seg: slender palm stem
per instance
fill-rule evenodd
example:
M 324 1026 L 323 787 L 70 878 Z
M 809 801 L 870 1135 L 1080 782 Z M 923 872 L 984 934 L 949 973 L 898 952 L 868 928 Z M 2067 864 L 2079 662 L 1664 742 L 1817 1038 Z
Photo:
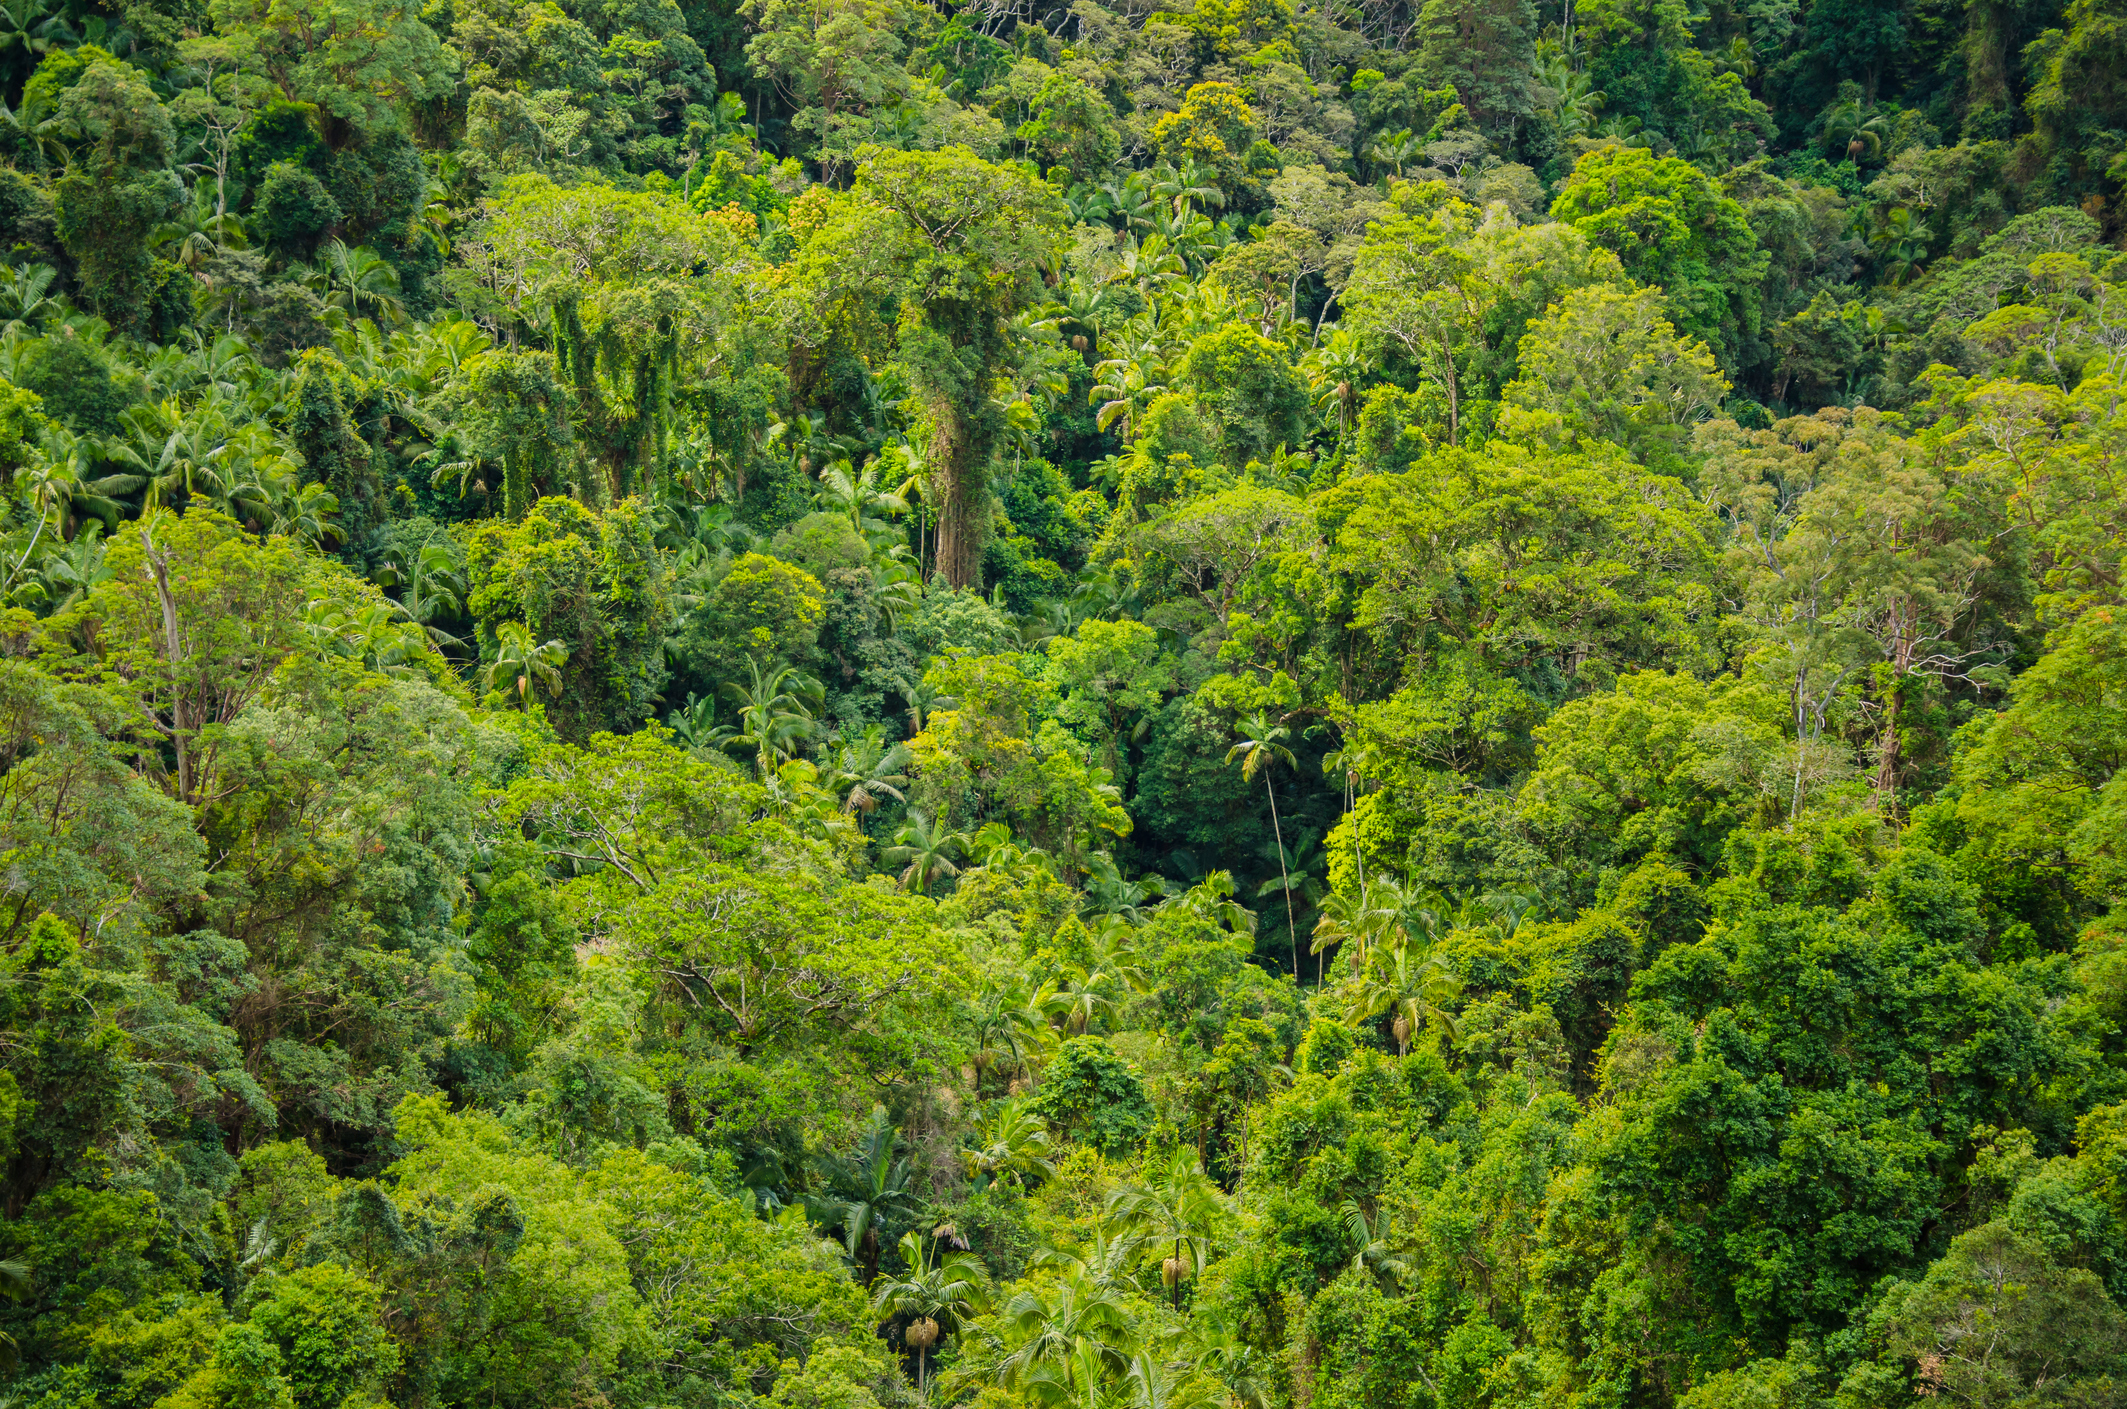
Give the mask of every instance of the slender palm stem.
M 1274 835 L 1278 844 L 1281 873 L 1292 951 L 1293 974 L 1296 984 L 1300 981 L 1300 966 L 1297 928 L 1291 901 L 1291 889 L 1286 864 L 1286 855 L 1269 771 L 1265 769 L 1266 792 L 1269 797 L 1274 827 Z

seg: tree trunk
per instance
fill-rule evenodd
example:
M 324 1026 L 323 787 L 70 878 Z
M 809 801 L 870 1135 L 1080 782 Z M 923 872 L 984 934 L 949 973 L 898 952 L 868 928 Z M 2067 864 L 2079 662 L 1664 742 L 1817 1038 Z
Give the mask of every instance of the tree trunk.
M 938 497 L 938 521 L 934 535 L 934 568 L 955 589 L 965 589 L 975 580 L 978 563 L 980 527 L 974 520 L 972 498 L 967 491 L 969 477 L 957 462 L 966 452 L 963 433 L 942 428 L 936 433 L 931 451 L 934 470 L 933 488 Z
M 1448 413 L 1451 445 L 1459 445 L 1459 380 L 1453 357 L 1452 350 L 1444 331 L 1440 337 L 1443 366 L 1443 378 L 1448 399 Z
M 1899 744 L 1896 718 L 1900 694 L 1894 682 L 1887 690 L 1884 702 L 1885 716 L 1879 739 L 1878 762 L 1875 788 L 1879 812 L 1888 818 L 1895 810 L 1895 789 L 1899 756 Z
M 172 687 L 172 737 L 177 767 L 180 800 L 189 805 L 194 802 L 193 761 L 189 743 L 197 722 L 192 708 L 188 706 L 181 672 L 184 656 L 182 635 L 169 577 L 169 552 L 155 543 L 151 530 L 143 534 L 148 568 L 156 590 L 163 622 L 165 651 Z
M 1806 706 L 1805 693 L 1808 671 L 1804 668 L 1798 670 L 1794 690 L 1794 709 L 1797 728 L 1797 755 L 1789 821 L 1797 821 L 1802 803 L 1804 770 L 1807 744 L 1806 731 Z
M 1266 791 L 1269 798 L 1274 824 L 1274 835 L 1278 844 L 1281 874 L 1292 949 L 1293 974 L 1296 984 L 1300 981 L 1299 938 L 1291 904 L 1289 878 L 1286 867 L 1281 828 L 1278 817 L 1269 771 L 1265 769 Z

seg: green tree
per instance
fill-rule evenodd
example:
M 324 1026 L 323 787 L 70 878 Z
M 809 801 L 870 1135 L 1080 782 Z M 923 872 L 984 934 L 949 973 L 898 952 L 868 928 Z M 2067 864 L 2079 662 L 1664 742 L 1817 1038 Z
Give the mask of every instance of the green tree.
M 523 519 L 539 497 L 566 487 L 572 476 L 574 437 L 569 418 L 571 398 L 555 379 L 552 357 L 542 352 L 516 352 L 497 349 L 480 356 L 468 369 L 463 424 L 468 447 L 480 458 L 500 462 L 503 469 L 503 512 L 511 520 Z
M 1154 1113 L 1141 1076 L 1098 1037 L 1081 1035 L 1065 1039 L 1044 1073 L 1043 1083 L 1029 1100 L 1029 1108 L 1046 1120 L 1051 1128 L 1108 1152 L 1119 1152 L 1140 1145 L 1153 1126 Z
M 154 264 L 148 239 L 158 226 L 182 207 L 182 189 L 169 167 L 175 155 L 175 136 L 169 117 L 138 70 L 91 48 L 89 63 L 60 97 L 53 121 L 82 140 L 83 148 L 53 188 L 58 236 L 79 264 L 84 292 L 95 309 L 119 328 L 146 331 L 152 303 Z
M 390 125 L 395 104 L 424 102 L 448 92 L 456 77 L 456 59 L 415 12 L 390 0 L 215 0 L 211 10 L 218 33 L 235 43 L 241 66 L 275 84 L 291 103 L 315 103 L 332 118 L 365 130 Z
M 1240 469 L 1252 461 L 1268 461 L 1281 446 L 1301 444 L 1307 431 L 1310 401 L 1304 384 L 1280 347 L 1244 326 L 1232 324 L 1196 342 L 1182 362 L 1182 371 L 1196 386 L 1218 429 L 1222 456 L 1233 469 Z
M 2127 1365 L 2127 1320 L 2091 1271 L 2059 1265 L 2047 1252 L 1997 1221 L 1960 1235 L 1920 1281 L 1894 1287 L 1885 1305 L 1894 1350 L 1919 1362 L 1919 1383 L 1968 1404 L 1990 1408 L 2016 1403 L 2074 1402 L 2081 1392 L 2106 1392 Z
M 1571 291 L 1531 326 L 1520 347 L 1520 376 L 1505 389 L 1501 431 L 1514 438 L 1569 446 L 1585 438 L 1624 445 L 1652 464 L 1675 456 L 1693 427 L 1716 410 L 1729 388 L 1705 344 L 1682 337 L 1663 315 L 1661 289 L 1622 290 L 1600 285 Z
M 1734 372 L 1756 358 L 1753 346 L 1761 321 L 1759 286 L 1769 263 L 1740 205 L 1728 197 L 1715 180 L 1678 157 L 1658 157 L 1644 148 L 1605 146 L 1580 158 L 1552 206 L 1553 218 L 1573 226 L 1594 244 L 1616 253 L 1626 273 L 1639 283 L 1659 286 L 1678 329 L 1714 348 L 1721 363 Z
M 930 481 L 925 500 L 937 516 L 937 570 L 956 588 L 974 582 L 981 556 L 988 466 L 1005 430 L 1004 408 L 991 396 L 992 385 L 1018 354 L 1008 320 L 1040 301 L 1040 271 L 1055 251 L 1062 216 L 1052 193 L 1019 172 L 986 163 L 962 148 L 933 153 L 874 151 L 858 167 L 855 201 L 837 206 L 827 225 L 805 242 L 795 262 L 795 289 L 817 289 L 832 299 L 890 296 L 900 303 L 895 350 L 922 407 Z
M 755 30 L 745 49 L 748 60 L 773 78 L 798 115 L 796 125 L 808 138 L 829 179 L 842 179 L 852 165 L 864 160 L 859 148 L 874 138 L 877 112 L 892 108 L 908 91 L 909 79 L 900 61 L 907 49 L 906 34 L 916 28 L 915 17 L 894 0 L 869 0 L 857 5 L 823 3 L 819 0 L 750 0 L 747 9 Z
M 398 1349 L 379 1322 L 379 1289 L 341 1266 L 325 1263 L 295 1270 L 272 1284 L 271 1296 L 253 1309 L 250 1320 L 276 1344 L 297 1409 L 336 1409 L 348 1399 L 374 1393 L 397 1371 Z
M 819 581 L 802 569 L 763 554 L 748 552 L 731 564 L 704 602 L 681 620 L 673 636 L 677 652 L 703 682 L 741 678 L 747 666 L 807 662 L 827 615 L 827 596 Z
M 1047 644 L 1046 678 L 1063 696 L 1056 715 L 1066 723 L 1102 740 L 1106 767 L 1113 776 L 1123 777 L 1125 743 L 1142 737 L 1150 715 L 1176 686 L 1173 670 L 1161 650 L 1155 631 L 1135 621 L 1109 622 L 1087 619 L 1071 635 L 1052 638 Z
M 596 515 L 573 500 L 549 495 L 517 522 L 488 521 L 472 533 L 466 548 L 467 610 L 477 623 L 484 657 L 497 661 L 501 626 L 514 621 L 526 627 L 525 643 L 559 642 L 559 660 L 550 651 L 544 663 L 561 674 L 549 716 L 564 735 L 573 737 L 607 729 L 633 727 L 652 716 L 657 692 L 665 681 L 664 640 L 672 612 L 668 574 L 652 540 L 647 513 L 639 501 L 629 500 Z

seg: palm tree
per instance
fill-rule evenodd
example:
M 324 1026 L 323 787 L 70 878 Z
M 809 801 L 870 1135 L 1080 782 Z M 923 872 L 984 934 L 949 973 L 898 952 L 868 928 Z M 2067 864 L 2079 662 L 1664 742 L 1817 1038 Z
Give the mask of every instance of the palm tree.
M 319 263 L 319 277 L 327 289 L 327 305 L 344 310 L 351 319 L 368 316 L 397 325 L 407 322 L 400 279 L 395 267 L 367 245 L 351 249 L 335 240 L 325 248 Z
M 13 269 L 5 280 L 0 281 L 0 336 L 17 330 L 34 331 L 47 320 L 65 311 L 66 304 L 50 292 L 57 275 L 56 269 L 46 264 L 27 264 Z
M 1576 67 L 1571 56 L 1556 39 L 1538 41 L 1536 75 L 1540 83 L 1558 96 L 1551 110 L 1563 137 L 1570 139 L 1582 135 L 1593 126 L 1605 95 L 1594 88 L 1592 77 Z
M 438 532 L 411 551 L 402 544 L 387 549 L 373 578 L 382 588 L 399 590 L 399 602 L 410 619 L 421 624 L 438 644 L 461 644 L 434 624 L 436 618 L 462 615 L 468 588 L 460 559 L 446 535 Z
M 727 682 L 723 689 L 740 708 L 740 723 L 726 745 L 753 749 L 758 776 L 765 781 L 778 761 L 793 756 L 796 742 L 810 732 L 813 716 L 805 701 L 810 681 L 793 667 L 783 665 L 764 673 L 758 661 L 748 659 L 749 682 Z
M 1856 162 L 1865 154 L 1872 155 L 1881 150 L 1884 137 L 1893 130 L 1889 119 L 1864 100 L 1860 85 L 1848 82 L 1841 85 L 1837 96 L 1820 117 L 1820 137 L 1827 148 L 1836 152 L 1843 148 L 1845 157 Z
M 930 1250 L 920 1234 L 911 1230 L 900 1239 L 899 1251 L 910 1272 L 900 1279 L 881 1278 L 874 1284 L 872 1306 L 884 1321 L 903 1315 L 910 1318 L 901 1338 L 917 1355 L 917 1390 L 921 1394 L 926 1386 L 927 1355 L 941 1337 L 956 1334 L 969 1316 L 986 1310 L 990 1279 L 981 1261 L 968 1252 L 946 1254 L 935 1267 L 930 1265 Z
M 1129 355 L 1102 360 L 1094 369 L 1096 380 L 1091 392 L 1091 399 L 1097 403 L 1096 426 L 1103 431 L 1119 428 L 1118 433 L 1126 441 L 1132 438 L 1137 421 L 1146 405 L 1168 390 L 1165 380 L 1167 373 L 1163 363 Z
M 1280 850 L 1281 873 L 1279 878 L 1260 883 L 1256 893 L 1258 898 L 1274 894 L 1282 894 L 1287 902 L 1289 913 L 1292 897 L 1296 892 L 1304 905 L 1314 905 L 1321 899 L 1324 888 L 1314 871 L 1325 863 L 1315 832 L 1304 831 L 1299 836 L 1289 856 Z M 1322 977 L 1320 963 L 1318 958 L 1318 985 Z
M 1337 433 L 1341 437 L 1349 432 L 1357 413 L 1358 391 L 1371 371 L 1370 360 L 1354 334 L 1341 327 L 1332 331 L 1327 341 L 1302 356 L 1300 367 L 1314 393 L 1314 406 L 1326 419 L 1333 414 Z
M 1171 895 L 1156 908 L 1163 910 L 1172 907 L 1196 915 L 1237 935 L 1253 936 L 1257 929 L 1257 916 L 1234 899 L 1238 889 L 1231 871 L 1217 870 L 1206 874 L 1192 886 L 1178 895 Z
M 0 1260 L 0 1296 L 10 1301 L 21 1302 L 28 1298 L 33 1288 L 32 1275 L 28 1264 L 15 1259 Z M 11 1371 L 16 1368 L 19 1360 L 19 1350 L 16 1340 L 10 1335 L 0 1331 L 0 1369 Z
M 1260 713 L 1236 721 L 1236 732 L 1242 737 L 1226 754 L 1226 763 L 1241 761 L 1243 782 L 1250 782 L 1259 771 L 1264 776 L 1271 809 L 1279 856 L 1293 955 L 1293 977 L 1299 981 L 1299 940 L 1291 900 L 1291 884 L 1285 861 L 1285 850 L 1271 782 L 1271 769 L 1280 761 L 1289 768 L 1295 766 L 1293 755 L 1283 742 L 1291 735 L 1284 726 L 1271 724 L 1265 714 Z
M 1152 1169 L 1142 1184 L 1123 1184 L 1108 1197 L 1105 1207 L 1131 1238 L 1131 1247 L 1161 1254 L 1161 1282 L 1170 1289 L 1176 1309 L 1180 1307 L 1180 1283 L 1202 1273 L 1209 1261 L 1213 1239 L 1225 1221 L 1226 1210 L 1195 1152 L 1178 1145 L 1169 1155 L 1166 1165 Z
M 1059 977 L 1044 985 L 1035 1003 L 1057 1029 L 1069 1035 L 1083 1035 L 1096 1017 L 1115 1012 L 1121 1006 L 1115 989 L 1142 994 L 1150 987 L 1133 942 L 1134 928 L 1125 916 L 1111 913 L 1094 937 L 1085 964 L 1070 963 Z
M 908 512 L 908 502 L 897 493 L 885 489 L 882 483 L 882 464 L 874 457 L 857 471 L 847 459 L 834 462 L 820 475 L 821 490 L 813 496 L 814 507 L 846 516 L 860 535 L 891 528 L 885 521 L 873 516 L 874 510 L 897 515 Z
M 1382 1208 L 1370 1219 L 1361 1203 L 1347 1198 L 1340 1210 L 1350 1244 L 1353 1249 L 1352 1268 L 1393 1283 L 1399 1282 L 1410 1275 L 1411 1264 L 1396 1254 L 1390 1238 L 1390 1220 L 1386 1208 Z
M 958 700 L 940 692 L 927 682 L 918 682 L 904 691 L 911 734 L 922 733 L 927 718 L 933 711 L 958 709 Z
M 1391 132 L 1385 132 L 1376 137 L 1370 145 L 1368 155 L 1372 161 L 1401 175 L 1407 167 L 1421 161 L 1425 144 L 1422 137 L 1413 134 L 1410 129 L 1405 128 Z
M 50 612 L 58 612 L 73 604 L 113 575 L 113 570 L 105 565 L 107 548 L 102 539 L 102 524 L 90 523 L 70 542 L 59 548 L 47 550 L 37 567 L 44 596 L 44 604 Z
M 1900 206 L 1886 213 L 1870 241 L 1883 263 L 1888 285 L 1895 288 L 1920 271 L 1933 239 L 1932 227 L 1915 217 L 1911 209 Z
M 1202 205 L 1217 209 L 1225 204 L 1225 194 L 1215 182 L 1215 174 L 1191 157 L 1178 169 L 1166 168 L 1154 173 L 1151 189 L 1155 196 L 1170 203 L 1170 208 L 1177 214 L 1192 206 Z
M 854 743 L 842 745 L 821 769 L 820 786 L 839 798 L 844 815 L 872 813 L 885 798 L 901 803 L 910 778 L 901 771 L 911 758 L 905 745 L 886 741 L 882 727 L 874 723 Z
M 1119 217 L 1125 230 L 1150 228 L 1155 199 L 1147 173 L 1134 171 L 1123 177 L 1111 177 L 1101 189 L 1109 208 L 1109 218 Z
M 1081 917 L 1107 916 L 1133 920 L 1140 917 L 1146 901 L 1165 896 L 1167 887 L 1163 877 L 1147 873 L 1134 880 L 1125 879 L 1111 856 L 1104 850 L 1090 857 L 1081 868 L 1086 872 L 1080 909 Z
M 666 722 L 680 741 L 693 752 L 700 754 L 723 747 L 732 734 L 731 727 L 717 724 L 715 701 L 690 692 L 685 705 L 677 708 L 669 715 Z
M 295 487 L 287 486 L 271 487 L 269 533 L 301 538 L 313 544 L 321 545 L 328 539 L 338 540 L 344 533 L 330 518 L 339 508 L 337 497 L 320 484 L 314 482 Z
M 1226 1390 L 1225 1409 L 1268 1409 L 1270 1401 L 1264 1378 L 1265 1355 L 1236 1330 L 1232 1321 L 1215 1308 L 1200 1303 L 1193 1311 L 1185 1347 L 1195 1370 L 1217 1382 Z
M 1015 1074 L 1026 1066 L 1035 1035 L 1044 1028 L 1044 1017 L 1022 984 L 1000 985 L 987 983 L 976 1001 L 974 1020 L 974 1053 L 975 1081 L 978 1091 L 983 1078 L 998 1070 Z
M 1176 1361 L 1145 1347 L 1132 1355 L 1116 1389 L 1104 1401 L 1115 1409 L 1212 1409 L 1221 1403 L 1213 1387 L 1195 1373 L 1195 1367 L 1185 1361 Z
M 125 508 L 114 496 L 140 488 L 142 478 L 129 474 L 98 475 L 96 471 L 105 457 L 105 447 L 93 436 L 79 436 L 56 423 L 41 430 L 37 446 L 18 476 L 17 485 L 43 517 L 47 515 L 61 538 L 71 538 L 86 515 L 101 520 L 106 528 L 116 528 Z
M 905 863 L 899 878 L 902 888 L 928 894 L 931 883 L 939 874 L 949 878 L 957 876 L 961 870 L 948 853 L 965 850 L 970 840 L 964 833 L 947 830 L 942 823 L 933 824 L 921 814 L 912 812 L 909 821 L 895 834 L 894 843 L 883 855 L 891 863 Z
M 1045 1121 L 1017 1100 L 1000 1103 L 980 1126 L 975 1147 L 961 1151 L 961 1159 L 971 1179 L 987 1183 L 1009 1179 L 1023 1186 L 1034 1176 L 1049 1176 L 1055 1169 L 1048 1157 L 1054 1145 Z
M 1076 1270 L 1048 1290 L 1024 1288 L 1004 1307 L 1005 1326 L 1016 1343 L 997 1367 L 997 1379 L 1007 1388 L 1062 1390 L 1062 1398 L 1081 1397 L 1105 1378 L 1125 1371 L 1132 1348 L 1131 1319 L 1121 1293 Z
M 72 38 L 61 15 L 51 12 L 44 0 L 6 0 L 0 7 L 0 54 L 10 53 L 19 47 L 30 64 L 49 52 L 54 44 L 67 44 Z
M 1376 1020 L 1385 1014 L 1391 1015 L 1391 1033 L 1397 1042 L 1399 1056 L 1407 1054 L 1412 1037 L 1423 1029 L 1428 1018 L 1436 1018 L 1453 1036 L 1459 1032 L 1455 1019 L 1438 1005 L 1460 989 L 1460 982 L 1428 945 L 1410 937 L 1375 954 L 1373 962 L 1363 971 L 1346 1005 L 1344 1020 L 1354 1028 Z
M 522 622 L 505 622 L 496 629 L 496 656 L 482 671 L 483 687 L 492 691 L 505 682 L 515 689 L 520 701 L 526 701 L 534 683 L 545 685 L 551 697 L 558 699 L 562 689 L 560 667 L 568 658 L 568 649 L 557 639 L 537 645 L 530 627 Z
M 912 1186 L 909 1160 L 896 1157 L 901 1133 L 889 1122 L 884 1106 L 875 1106 L 851 1157 L 831 1156 L 822 1162 L 825 1189 L 807 1199 L 809 1213 L 820 1228 L 838 1230 L 848 1256 L 863 1266 L 862 1282 L 868 1286 L 878 1273 L 882 1225 L 914 1217 L 921 1203 Z
M 1400 919 L 1402 891 L 1391 882 L 1378 878 L 1355 894 L 1340 891 L 1326 898 L 1313 933 L 1312 952 L 1320 955 L 1333 945 L 1342 947 L 1352 975 L 1362 973 L 1375 949 L 1394 930 Z
M 991 822 L 978 830 L 970 840 L 969 851 L 984 871 L 1026 882 L 1035 874 L 1054 875 L 1053 861 L 1042 848 L 1021 844 L 1003 823 Z

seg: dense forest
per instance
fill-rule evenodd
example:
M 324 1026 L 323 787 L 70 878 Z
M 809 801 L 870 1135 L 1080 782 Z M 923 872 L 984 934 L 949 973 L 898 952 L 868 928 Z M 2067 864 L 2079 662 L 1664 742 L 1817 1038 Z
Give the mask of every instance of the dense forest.
M 69 1409 L 1893 1409 L 2123 1409 L 2127 1373 L 2127 0 L 375 0 L 0 0 L 0 1406 Z

